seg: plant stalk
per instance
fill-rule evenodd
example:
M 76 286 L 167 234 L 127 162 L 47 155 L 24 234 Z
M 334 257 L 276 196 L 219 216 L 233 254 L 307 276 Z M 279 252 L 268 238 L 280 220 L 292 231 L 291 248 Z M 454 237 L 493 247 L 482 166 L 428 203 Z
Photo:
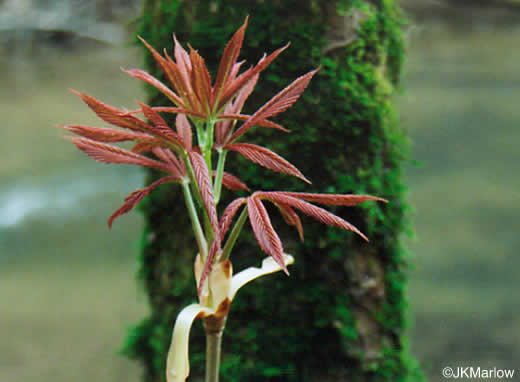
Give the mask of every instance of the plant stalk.
M 244 207 L 228 238 L 228 239 L 222 251 L 220 261 L 223 261 L 229 258 L 232 249 L 235 244 L 242 229 L 246 220 L 248 213 L 247 207 Z
M 207 243 L 202 229 L 199 221 L 195 205 L 194 204 L 189 186 L 189 182 L 187 179 L 182 181 L 182 186 L 186 204 L 188 210 L 194 233 L 199 249 L 201 255 L 204 260 L 207 256 L 208 250 Z
M 206 369 L 205 382 L 218 382 L 219 378 L 220 357 L 221 353 L 221 349 L 222 337 L 224 328 L 217 330 L 212 330 L 205 324 L 204 326 L 206 334 Z
M 215 179 L 214 182 L 214 196 L 215 202 L 217 205 L 220 200 L 222 185 L 222 181 L 227 150 L 217 149 L 219 155 L 218 156 L 218 161 Z
M 196 199 L 200 206 L 204 205 L 203 204 L 201 195 L 196 178 L 192 164 L 187 153 L 184 153 L 182 157 L 189 177 L 190 183 L 191 186 Z

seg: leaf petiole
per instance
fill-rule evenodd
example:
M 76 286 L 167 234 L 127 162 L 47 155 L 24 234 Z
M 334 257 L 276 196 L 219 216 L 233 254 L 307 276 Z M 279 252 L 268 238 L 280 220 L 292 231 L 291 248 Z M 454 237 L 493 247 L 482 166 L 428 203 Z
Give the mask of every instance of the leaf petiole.
M 210 119 L 207 123 L 207 127 L 204 132 L 205 142 L 200 145 L 202 153 L 209 171 L 211 173 L 212 169 L 212 165 L 211 154 L 213 144 L 214 134 L 214 127 L 215 121 Z
M 181 182 L 185 199 L 186 204 L 192 224 L 193 229 L 194 233 L 199 249 L 202 258 L 205 259 L 208 253 L 208 249 L 206 239 L 199 220 L 194 202 L 192 197 L 188 179 L 184 178 Z
M 224 261 L 229 258 L 230 253 L 234 246 L 243 227 L 245 222 L 248 215 L 248 210 L 246 205 L 242 211 L 230 234 L 222 251 L 221 257 L 220 257 L 219 261 Z
M 228 151 L 221 148 L 217 148 L 218 156 L 218 160 L 216 174 L 214 182 L 214 192 L 215 204 L 218 205 L 220 199 L 222 186 L 222 180 L 223 176 L 224 168 L 227 152 Z

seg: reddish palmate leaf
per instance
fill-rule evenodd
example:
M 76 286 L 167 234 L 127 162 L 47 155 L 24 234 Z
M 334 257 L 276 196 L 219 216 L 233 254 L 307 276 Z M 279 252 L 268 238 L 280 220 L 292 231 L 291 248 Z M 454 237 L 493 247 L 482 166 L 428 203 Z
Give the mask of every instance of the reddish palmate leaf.
M 242 181 L 238 178 L 230 173 L 224 172 L 223 175 L 222 180 L 222 184 L 228 189 L 232 191 L 250 191 L 249 187 Z M 213 171 L 213 179 L 216 175 L 216 171 Z
M 103 128 L 80 125 L 60 125 L 57 127 L 67 130 L 80 136 L 104 143 L 110 143 L 128 141 L 138 141 L 150 143 L 161 144 L 160 140 L 150 135 L 143 133 L 116 130 L 109 128 Z
M 243 182 L 240 179 L 233 175 L 226 172 L 223 173 L 222 183 L 226 188 L 232 191 L 250 191 L 249 187 Z
M 253 91 L 257 83 L 260 74 L 257 73 L 241 88 L 236 97 L 232 102 L 233 106 L 233 113 L 239 113 L 242 109 L 247 99 Z
M 223 172 L 222 181 L 222 185 L 223 185 L 228 189 L 232 191 L 250 191 L 249 187 L 242 181 L 237 177 L 229 173 L 225 172 Z M 212 177 L 214 180 L 216 176 L 216 172 L 214 169 L 212 172 Z
M 191 164 L 192 164 L 204 206 L 207 213 L 216 238 L 220 238 L 218 220 L 213 193 L 213 189 L 206 164 L 203 157 L 197 152 L 192 151 L 188 153 Z
M 218 118 L 225 119 L 218 122 L 215 126 L 215 137 L 217 146 L 220 147 L 231 134 L 231 130 L 235 122 L 231 121 L 240 119 L 240 112 L 246 100 L 252 92 L 256 84 L 260 74 L 256 74 L 238 93 L 235 99 L 231 102 L 227 104 L 223 111 L 225 115 L 220 114 Z M 245 116 L 244 120 L 248 120 L 249 116 Z
M 168 172 L 170 171 L 169 167 L 164 163 L 139 155 L 127 150 L 94 141 L 87 138 L 65 137 L 73 142 L 79 149 L 92 158 L 100 162 L 110 164 L 132 164 L 156 169 Z
M 247 28 L 248 17 L 246 17 L 244 24 L 237 30 L 225 48 L 221 59 L 213 91 L 214 92 L 212 106 L 213 107 L 216 101 L 218 104 L 218 99 L 226 83 L 230 78 L 233 79 L 231 75 L 232 70 L 238 58 L 244 37 L 246 26 Z
M 164 107 L 150 107 L 156 112 L 163 112 L 177 114 L 182 113 L 180 114 L 185 114 L 194 116 L 200 118 L 205 118 L 204 114 L 189 109 L 183 108 L 172 107 L 168 107 L 162 106 Z M 138 114 L 143 112 L 142 109 L 139 109 L 135 110 L 129 111 L 124 114 L 128 115 L 131 115 Z
M 280 156 L 266 148 L 252 144 L 244 143 L 235 143 L 224 146 L 224 149 L 238 152 L 246 158 L 265 167 L 274 171 L 287 174 L 298 177 L 308 183 L 310 183 L 296 167 Z
M 192 104 L 188 98 L 191 92 L 184 80 L 180 71 L 178 67 L 172 60 L 168 60 L 164 58 L 152 47 L 148 44 L 145 40 L 138 36 L 138 37 L 151 53 L 160 68 L 174 89 L 181 98 L 184 104 L 178 106 L 184 106 L 190 109 L 196 109 L 196 105 Z
M 266 119 L 262 119 L 255 122 L 254 125 L 255 125 L 268 128 L 274 128 L 288 133 L 291 131 L 278 124 Z M 248 121 L 251 117 L 250 115 L 238 114 L 226 114 L 228 113 L 220 115 L 219 114 L 219 118 L 224 119 L 231 119 L 235 120 Z
M 104 121 L 113 125 L 141 132 L 148 132 L 149 127 L 146 123 L 111 106 L 104 103 L 89 95 L 70 89 L 68 90 L 77 95 Z
M 298 209 L 307 215 L 312 217 L 321 222 L 328 225 L 331 225 L 355 232 L 368 242 L 368 238 L 363 234 L 354 226 L 343 219 L 321 208 L 292 196 L 277 192 L 256 192 L 255 195 L 259 198 L 265 199 L 276 202 L 289 205 L 290 206 Z
M 176 124 L 177 134 L 180 136 L 186 150 L 186 151 L 190 151 L 192 148 L 192 132 L 191 127 L 186 115 L 182 114 L 178 114 L 176 118 Z
M 175 59 L 180 72 L 186 84 L 189 84 L 189 80 L 192 67 L 189 56 L 185 49 L 183 48 L 174 35 L 173 37 L 175 45 L 174 52 Z
M 133 192 L 124 199 L 125 201 L 123 205 L 112 214 L 108 220 L 108 225 L 109 229 L 111 229 L 113 221 L 118 217 L 130 211 L 146 196 L 153 190 L 160 185 L 169 182 L 179 181 L 179 178 L 175 176 L 167 176 L 156 181 L 151 184 L 143 189 L 139 189 Z
M 286 195 L 305 200 L 310 202 L 328 205 L 347 206 L 354 206 L 369 200 L 378 201 L 387 203 L 388 201 L 385 199 L 369 195 L 336 194 L 316 194 L 310 193 L 288 192 L 277 192 L 280 194 Z
M 224 211 L 220 219 L 220 228 L 221 240 L 224 240 L 224 236 L 225 236 L 231 224 L 236 213 L 242 204 L 246 203 L 246 198 L 240 198 L 236 199 L 229 204 Z
M 241 67 L 245 62 L 245 60 L 244 60 L 234 64 L 231 70 L 229 78 L 227 82 L 230 83 L 235 80 Z
M 236 122 L 231 118 L 229 119 L 222 119 L 217 121 L 215 125 L 215 148 L 221 148 L 225 143 L 233 127 Z M 233 107 L 232 103 L 228 103 L 224 109 L 224 113 L 228 113 L 232 111 Z
M 187 70 L 181 69 L 181 64 L 175 63 L 167 53 L 166 49 L 164 49 L 163 52 L 168 62 L 172 65 L 177 68 L 178 72 L 178 79 L 181 83 L 181 88 L 178 89 L 183 99 L 187 100 L 186 105 L 190 106 L 191 110 L 200 110 L 200 106 L 197 98 L 194 91 L 193 85 L 191 81 L 191 77 L 193 69 L 193 66 L 189 57 L 189 56 L 184 49 L 182 49 L 187 56 L 188 57 L 186 62 L 182 62 L 183 67 Z M 176 52 L 177 50 L 177 44 L 176 46 Z
M 200 106 L 199 111 L 207 114 L 211 113 L 211 106 L 210 104 L 212 95 L 211 80 L 209 73 L 205 65 L 204 59 L 190 46 L 190 58 L 192 66 L 191 77 L 191 85 L 199 102 Z
M 144 142 L 140 142 L 135 145 L 134 145 L 130 151 L 137 154 L 140 154 L 152 151 L 155 147 L 159 147 L 160 145 L 153 143 Z
M 234 97 L 236 93 L 252 79 L 252 77 L 261 72 L 268 67 L 271 62 L 283 51 L 290 45 L 288 43 L 287 45 L 279 49 L 272 53 L 267 57 L 262 58 L 254 67 L 249 69 L 237 77 L 224 88 L 223 94 L 219 102 L 219 107 L 225 105 L 230 99 Z
M 287 224 L 291 226 L 295 226 L 298 232 L 301 241 L 304 241 L 303 229 L 301 221 L 299 217 L 293 209 L 289 206 L 285 204 L 279 203 L 274 203 L 278 208 L 281 213 L 284 220 Z
M 146 118 L 150 120 L 153 124 L 153 131 L 155 135 L 159 136 L 178 147 L 185 149 L 184 143 L 182 139 L 176 132 L 171 129 L 163 118 L 151 107 L 141 102 L 137 102 L 141 107 Z
M 255 124 L 259 121 L 278 114 L 284 111 L 288 108 L 293 105 L 307 86 L 313 76 L 320 69 L 318 68 L 298 78 L 292 83 L 276 95 L 257 111 L 253 115 L 253 116 L 230 137 L 230 142 L 232 142 L 239 138 Z
M 174 92 L 160 81 L 148 73 L 142 70 L 138 69 L 134 69 L 126 70 L 123 68 L 121 68 L 122 71 L 128 74 L 133 77 L 141 80 L 153 86 L 161 92 L 175 104 L 181 107 L 185 107 L 184 103 L 180 97 Z
M 213 267 L 217 255 L 220 251 L 220 237 L 215 237 L 210 248 L 208 255 L 203 267 L 198 287 L 198 292 L 199 300 L 202 296 L 203 286 L 205 281 L 210 273 Z
M 152 151 L 158 158 L 170 165 L 170 172 L 179 178 L 186 176 L 185 168 L 183 162 L 178 159 L 169 149 L 158 147 L 153 147 Z
M 252 228 L 256 239 L 262 250 L 274 259 L 275 261 L 284 271 L 288 275 L 289 273 L 285 265 L 283 255 L 283 247 L 280 239 L 273 227 L 267 212 L 261 201 L 253 195 L 247 199 L 247 204 L 249 219 Z

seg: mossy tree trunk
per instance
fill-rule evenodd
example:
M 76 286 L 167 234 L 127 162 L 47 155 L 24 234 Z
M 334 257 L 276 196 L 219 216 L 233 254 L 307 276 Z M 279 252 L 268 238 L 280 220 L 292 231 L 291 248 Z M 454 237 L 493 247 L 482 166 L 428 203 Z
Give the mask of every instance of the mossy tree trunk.
M 232 157 L 233 171 L 253 189 L 341 193 L 368 193 L 390 199 L 387 205 L 371 203 L 355 208 L 337 208 L 334 212 L 358 226 L 372 241 L 367 244 L 351 233 L 304 220 L 305 244 L 297 243 L 295 231 L 279 228 L 287 249 L 296 259 L 289 278 L 280 274 L 256 281 L 241 292 L 233 303 L 223 341 L 222 375 L 224 381 L 404 381 L 422 379 L 415 363 L 409 356 L 404 333 L 406 310 L 406 258 L 399 239 L 406 226 L 401 167 L 407 148 L 406 138 L 399 126 L 393 99 L 398 85 L 403 58 L 402 17 L 394 0 L 365 1 L 359 0 L 320 1 L 302 0 L 213 1 L 145 0 L 139 34 L 157 48 L 172 47 L 171 36 L 173 31 L 181 42 L 188 42 L 201 53 L 209 67 L 215 69 L 227 40 L 249 14 L 250 20 L 241 57 L 254 64 L 265 52 L 270 52 L 290 41 L 292 46 L 262 74 L 256 96 L 246 106 L 246 112 L 251 112 L 298 76 L 320 65 L 322 69 L 298 102 L 278 119 L 292 134 L 264 129 L 254 130 L 256 142 L 268 146 L 294 163 L 313 183 L 310 187 Z M 142 209 L 146 219 L 141 261 L 141 276 L 150 298 L 151 314 L 132 333 L 127 342 L 126 352 L 144 363 L 146 382 L 163 382 L 166 355 L 175 318 L 180 309 L 196 299 L 196 290 L 192 269 L 195 247 L 180 190 L 173 187 L 160 189 L 149 198 Z M 258 264 L 264 256 L 249 234 L 242 238 L 232 257 L 235 269 Z M 190 336 L 191 380 L 196 381 L 204 372 L 204 336 L 200 324 Z M 169 104 L 155 89 L 149 89 L 149 103 L 156 105 Z M 146 64 L 151 74 L 160 74 L 147 54 Z M 150 173 L 149 182 L 156 174 Z

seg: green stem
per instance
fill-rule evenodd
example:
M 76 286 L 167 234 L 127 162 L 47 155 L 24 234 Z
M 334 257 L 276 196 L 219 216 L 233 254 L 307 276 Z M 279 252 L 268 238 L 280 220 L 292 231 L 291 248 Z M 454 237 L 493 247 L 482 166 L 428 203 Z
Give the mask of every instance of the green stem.
M 198 201 L 202 207 L 203 205 L 202 199 L 201 195 L 195 175 L 194 170 L 188 155 L 185 151 L 182 156 L 188 175 L 193 191 L 197 200 L 197 203 Z
M 207 127 L 205 131 L 205 143 L 201 147 L 202 153 L 209 171 L 211 177 L 212 168 L 211 153 L 213 145 L 214 133 L 214 127 L 215 121 L 211 120 L 207 122 Z
M 224 329 L 214 332 L 206 330 L 206 371 L 205 382 L 218 382 L 219 378 L 219 370 L 220 362 L 221 346 L 223 330 Z
M 197 141 L 199 145 L 201 148 L 205 147 L 206 143 L 206 135 L 205 131 L 203 127 L 203 123 L 199 122 L 198 122 L 196 123 L 195 124 L 197 137 Z
M 211 242 L 214 236 L 213 229 L 211 226 L 208 214 L 205 208 L 197 181 L 192 164 L 187 154 L 184 152 L 183 159 L 186 167 L 190 182 L 192 186 L 192 190 L 200 207 L 203 211 L 203 220 L 205 228 L 208 233 L 207 242 Z
M 224 247 L 219 261 L 223 261 L 229 258 L 230 253 L 237 240 L 240 233 L 243 227 L 245 222 L 248 215 L 246 206 L 242 211 L 242 212 L 238 220 L 235 224 Z
M 182 184 L 183 191 L 187 207 L 192 224 L 193 229 L 196 240 L 199 247 L 200 252 L 202 259 L 206 259 L 208 251 L 207 244 L 202 228 L 199 221 L 195 205 L 192 197 L 188 179 L 184 179 L 181 184 Z
M 215 204 L 218 205 L 220 199 L 222 186 L 222 181 L 227 150 L 223 150 L 222 148 L 218 148 L 218 158 L 217 169 L 215 178 L 214 183 L 214 194 Z

